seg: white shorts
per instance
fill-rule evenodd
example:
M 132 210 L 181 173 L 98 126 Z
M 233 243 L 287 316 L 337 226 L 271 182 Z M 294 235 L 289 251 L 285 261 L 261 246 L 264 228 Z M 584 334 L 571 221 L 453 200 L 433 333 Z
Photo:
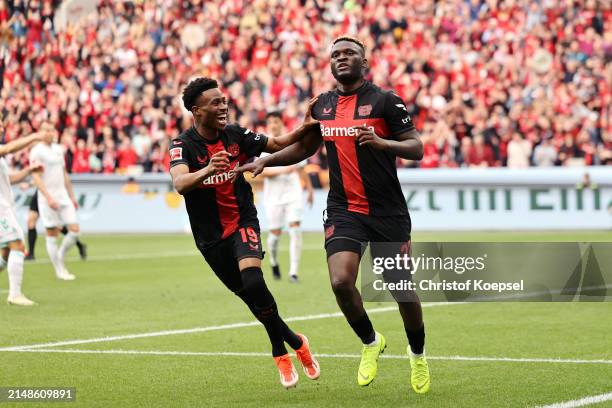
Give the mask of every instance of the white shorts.
M 265 207 L 268 223 L 268 228 L 273 230 L 281 228 L 288 224 L 302 221 L 303 209 L 303 204 L 301 200 L 298 200 L 283 204 L 267 204 Z
M 20 226 L 18 222 L 14 211 L 10 210 L 0 210 L 0 248 L 5 248 L 10 242 L 19 241 L 17 240 L 24 241 L 24 236 L 23 231 Z
M 39 193 L 38 197 L 39 213 L 45 228 L 63 227 L 64 225 L 77 224 L 77 215 L 73 203 L 69 201 L 59 202 L 60 206 L 58 210 L 54 210 L 50 208 L 46 200 Z

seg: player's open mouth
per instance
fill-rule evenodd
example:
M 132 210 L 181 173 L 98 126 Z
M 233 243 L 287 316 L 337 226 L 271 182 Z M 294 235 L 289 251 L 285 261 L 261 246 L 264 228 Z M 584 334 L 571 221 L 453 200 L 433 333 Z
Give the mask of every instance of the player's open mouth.
M 217 120 L 220 124 L 225 125 L 227 122 L 227 114 L 222 114 L 217 116 Z
M 345 70 L 349 68 L 349 65 L 344 63 L 340 64 L 338 64 L 337 67 L 337 71 Z

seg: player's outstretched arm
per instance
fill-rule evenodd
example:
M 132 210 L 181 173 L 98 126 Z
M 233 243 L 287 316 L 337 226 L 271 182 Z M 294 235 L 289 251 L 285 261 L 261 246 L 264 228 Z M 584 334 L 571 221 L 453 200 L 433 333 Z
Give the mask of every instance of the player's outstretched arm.
M 29 146 L 33 143 L 43 140 L 44 134 L 40 132 L 37 132 L 25 137 L 22 137 L 16 140 L 10 142 L 4 145 L 0 145 L 0 157 L 13 153 L 17 152 Z
M 302 139 L 283 149 L 275 153 L 239 167 L 235 170 L 238 172 L 251 172 L 254 178 L 262 172 L 265 167 L 283 166 L 292 165 L 300 162 L 311 156 L 316 152 L 322 141 L 322 137 L 318 128 L 312 127 L 310 131 L 306 133 Z
M 312 109 L 318 99 L 317 97 L 310 99 L 308 108 L 304 118 L 304 120 L 300 126 L 289 133 L 273 138 L 269 138 L 264 151 L 268 153 L 272 153 L 277 152 L 284 148 L 293 144 L 302 139 L 314 126 L 318 125 L 318 121 L 312 117 Z
M 227 171 L 229 168 L 229 153 L 225 151 L 220 151 L 211 156 L 208 166 L 190 174 L 189 167 L 185 164 L 178 164 L 172 167 L 170 171 L 174 187 L 179 194 L 183 195 L 194 189 L 199 185 L 207 178 L 219 172 Z
M 38 164 L 31 164 L 30 166 L 23 169 L 17 172 L 13 173 L 9 175 L 9 180 L 11 184 L 16 184 L 20 182 L 34 172 L 42 170 L 42 165 Z

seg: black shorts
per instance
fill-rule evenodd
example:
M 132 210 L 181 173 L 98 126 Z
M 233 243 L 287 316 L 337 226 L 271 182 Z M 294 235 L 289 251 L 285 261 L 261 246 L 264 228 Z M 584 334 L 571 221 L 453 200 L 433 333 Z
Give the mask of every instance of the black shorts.
M 350 212 L 345 210 L 331 210 L 326 212 L 328 217 L 324 219 L 325 241 L 325 247 L 328 257 L 338 252 L 349 251 L 362 255 L 366 244 L 370 242 L 386 242 L 409 243 L 411 231 L 411 221 L 409 215 L 385 216 L 379 217 Z
M 243 285 L 238 263 L 241 259 L 248 258 L 254 258 L 263 259 L 263 253 L 259 227 L 257 224 L 242 226 L 232 234 L 215 245 L 204 250 L 200 250 L 205 259 L 219 279 L 223 282 L 225 286 L 233 292 L 237 293 L 241 290 Z
M 34 212 L 39 213 L 38 204 L 38 199 L 37 201 L 38 194 L 38 190 L 37 188 L 31 198 L 29 206 L 29 210 Z

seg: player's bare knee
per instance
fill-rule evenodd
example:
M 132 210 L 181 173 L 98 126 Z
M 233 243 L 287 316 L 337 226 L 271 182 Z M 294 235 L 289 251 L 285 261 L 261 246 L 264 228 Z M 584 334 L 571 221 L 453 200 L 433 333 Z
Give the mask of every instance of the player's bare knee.
M 55 228 L 47 228 L 46 235 L 49 237 L 57 237 L 59 234 L 59 228 L 53 227 Z
M 297 222 L 293 222 L 289 223 L 289 227 L 292 228 L 298 228 L 300 227 L 300 223 L 299 221 Z
M 17 241 L 9 242 L 7 250 L 10 251 L 14 251 L 25 252 L 25 247 L 23 241 L 19 240 Z
M 79 235 L 80 231 L 80 228 L 78 224 L 70 224 L 72 225 L 68 225 L 68 231 L 71 232 L 76 235 Z
M 332 289 L 337 296 L 342 296 L 347 294 L 351 294 L 355 290 L 356 290 L 354 282 L 346 276 L 337 276 L 331 278 L 331 283 Z
M 273 229 L 275 230 L 270 230 L 270 233 L 273 235 L 277 236 L 277 237 L 281 235 L 281 229 Z

